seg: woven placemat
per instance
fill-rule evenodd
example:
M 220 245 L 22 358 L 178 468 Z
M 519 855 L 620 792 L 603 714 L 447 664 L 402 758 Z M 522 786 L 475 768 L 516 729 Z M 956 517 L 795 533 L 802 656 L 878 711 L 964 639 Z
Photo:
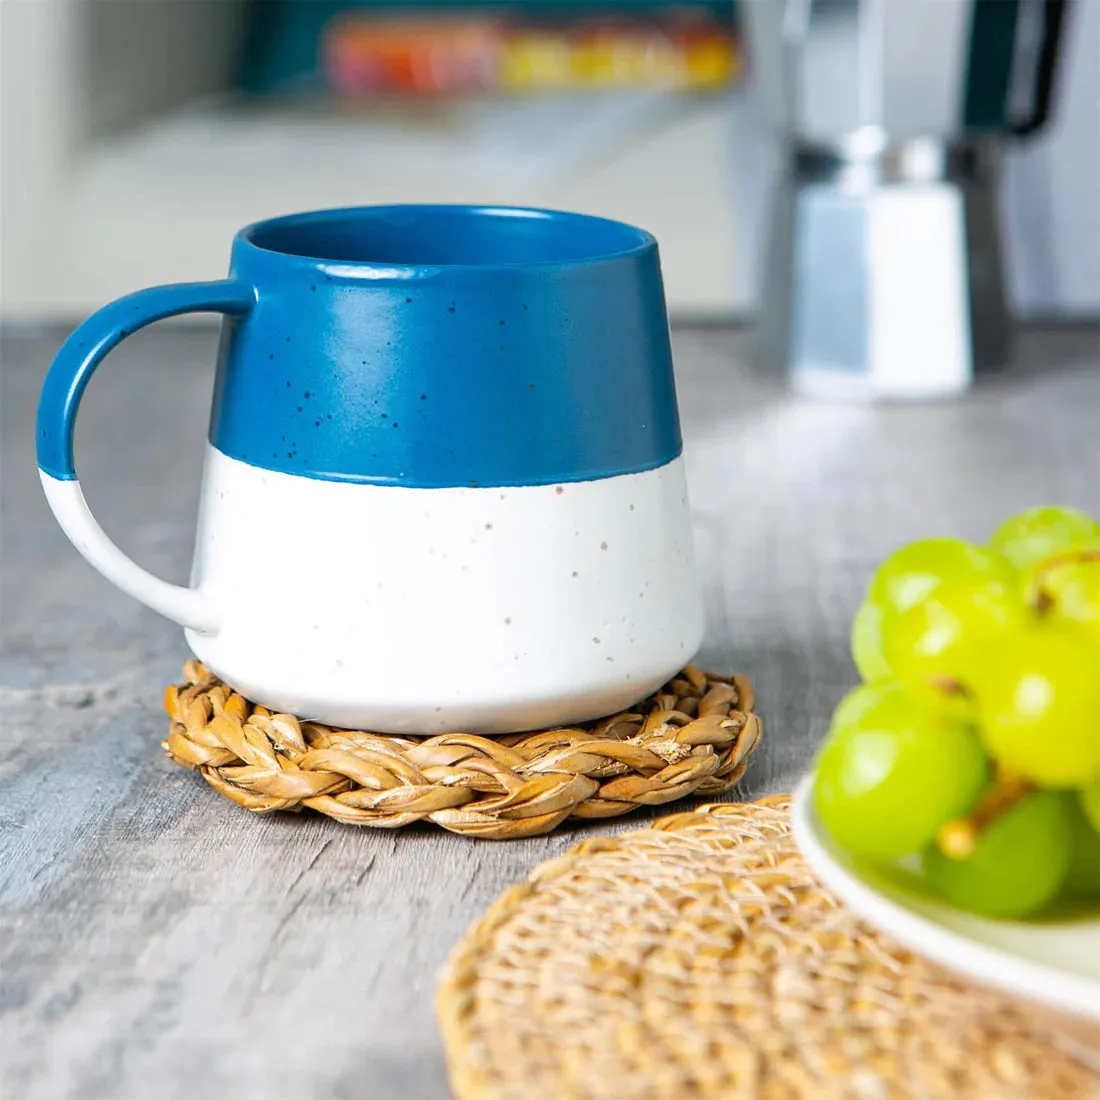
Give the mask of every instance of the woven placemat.
M 571 728 L 491 738 L 462 733 L 412 738 L 335 729 L 255 706 L 221 682 L 195 659 L 184 667 L 185 682 L 166 688 L 164 704 L 172 723 L 163 747 L 174 762 L 198 770 L 217 791 L 253 812 L 311 809 L 352 824 L 392 828 L 426 820 L 458 833 L 506 840 L 547 833 L 567 818 L 607 818 L 692 795 L 713 796 L 731 790 L 740 779 L 762 731 L 748 678 L 704 673 L 691 666 L 631 712 Z
M 959 980 L 872 932 L 823 889 L 803 863 L 789 832 L 786 798 L 713 806 L 661 819 L 650 828 L 587 841 L 535 869 L 527 881 L 504 894 L 453 950 L 436 1003 L 457 1100 L 677 1100 L 682 1097 L 716 1098 L 889 1097 L 1060 1100 L 1100 1096 L 1100 1033 L 1076 1021 L 1062 1020 Z

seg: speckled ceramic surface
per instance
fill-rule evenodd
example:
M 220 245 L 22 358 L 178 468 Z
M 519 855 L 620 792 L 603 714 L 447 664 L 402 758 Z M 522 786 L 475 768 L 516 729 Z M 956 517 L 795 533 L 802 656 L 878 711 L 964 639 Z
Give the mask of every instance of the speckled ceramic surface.
M 604 219 L 524 208 L 408 206 L 326 211 L 278 218 L 243 229 L 233 243 L 230 277 L 221 282 L 154 288 L 115 301 L 85 321 L 62 346 L 43 386 L 37 429 L 39 467 L 49 503 L 72 542 L 110 581 L 185 627 L 192 649 L 220 678 L 260 704 L 324 722 L 391 733 L 466 729 L 495 735 L 602 717 L 644 698 L 691 659 L 703 636 L 702 607 L 695 571 L 666 313 L 656 241 L 644 231 Z M 87 508 L 73 462 L 72 431 L 84 387 L 108 351 L 134 330 L 166 316 L 195 311 L 224 312 L 192 586 L 171 586 L 139 568 L 108 540 Z
M 210 448 L 206 464 L 194 580 L 219 610 L 223 625 L 215 634 L 188 633 L 195 654 L 247 697 L 277 709 L 353 728 L 423 734 L 459 729 L 498 733 L 576 721 L 619 711 L 655 690 L 695 654 L 703 632 L 682 459 L 648 472 L 559 485 L 486 488 L 412 489 L 312 480 L 251 467 Z

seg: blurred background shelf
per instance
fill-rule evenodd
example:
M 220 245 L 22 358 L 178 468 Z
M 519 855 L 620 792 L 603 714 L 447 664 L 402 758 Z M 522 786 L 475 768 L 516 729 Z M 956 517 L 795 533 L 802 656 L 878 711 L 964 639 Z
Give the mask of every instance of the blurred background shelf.
M 54 246 L 35 286 L 18 273 L 27 298 L 79 310 L 142 285 L 220 275 L 233 232 L 248 221 L 296 209 L 394 202 L 500 202 L 576 209 L 643 224 L 660 238 L 672 308 L 690 315 L 720 315 L 745 306 L 751 295 L 746 257 L 753 246 L 738 229 L 729 134 L 745 104 L 724 96 L 682 103 L 642 102 L 594 106 L 583 125 L 588 135 L 565 135 L 552 155 L 534 149 L 519 162 L 509 152 L 524 148 L 524 121 L 540 104 L 472 102 L 441 107 L 395 105 L 383 116 L 298 108 L 242 108 L 211 101 L 97 141 L 74 158 L 49 218 Z M 757 175 L 755 163 L 742 184 L 750 189 Z M 439 152 L 448 151 L 446 172 L 438 171 Z
M 774 153 L 754 106 L 750 76 L 721 92 L 685 95 L 655 89 L 409 102 L 385 98 L 339 103 L 307 86 L 299 96 L 241 97 L 241 56 L 256 9 L 241 0 L 0 0 L 2 162 L 3 310 L 9 317 L 70 317 L 144 284 L 217 277 L 224 273 L 231 234 L 242 224 L 277 213 L 322 206 L 416 201 L 501 202 L 570 208 L 632 221 L 656 233 L 661 243 L 670 308 L 677 319 L 743 317 L 752 313 Z M 1035 143 L 1012 151 L 1004 178 L 1003 209 L 1011 294 L 1024 315 L 1096 316 L 1100 305 L 1100 73 L 1094 63 L 1100 35 L 1100 0 L 1080 0 L 1067 50 L 1057 122 Z M 315 17 L 331 0 L 312 0 L 306 8 Z

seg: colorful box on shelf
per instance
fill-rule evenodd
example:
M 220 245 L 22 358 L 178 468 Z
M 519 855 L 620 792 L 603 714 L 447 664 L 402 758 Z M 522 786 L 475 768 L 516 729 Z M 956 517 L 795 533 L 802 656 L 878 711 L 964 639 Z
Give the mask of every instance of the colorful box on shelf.
M 654 17 L 600 18 L 560 21 L 484 17 L 454 18 L 429 17 L 381 18 L 360 12 L 345 13 L 327 24 L 321 39 L 322 69 L 328 88 L 345 95 L 377 93 L 449 94 L 488 91 L 514 92 L 601 88 L 656 87 L 687 91 L 716 89 L 732 82 L 739 69 L 740 58 L 731 24 L 700 12 L 677 11 Z

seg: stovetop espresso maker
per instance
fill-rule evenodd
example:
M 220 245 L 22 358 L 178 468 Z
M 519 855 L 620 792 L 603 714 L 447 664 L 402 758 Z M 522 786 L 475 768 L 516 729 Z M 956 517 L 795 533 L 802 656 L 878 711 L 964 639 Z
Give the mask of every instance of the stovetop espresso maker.
M 1010 355 L 1010 328 L 1003 288 L 995 191 L 998 145 L 1037 132 L 1049 116 L 1065 0 L 748 0 L 740 5 L 757 95 L 783 146 L 783 168 L 775 196 L 761 304 L 760 347 L 762 361 L 786 372 L 794 388 L 814 395 L 849 399 L 934 397 L 960 392 L 978 372 L 1004 364 Z

